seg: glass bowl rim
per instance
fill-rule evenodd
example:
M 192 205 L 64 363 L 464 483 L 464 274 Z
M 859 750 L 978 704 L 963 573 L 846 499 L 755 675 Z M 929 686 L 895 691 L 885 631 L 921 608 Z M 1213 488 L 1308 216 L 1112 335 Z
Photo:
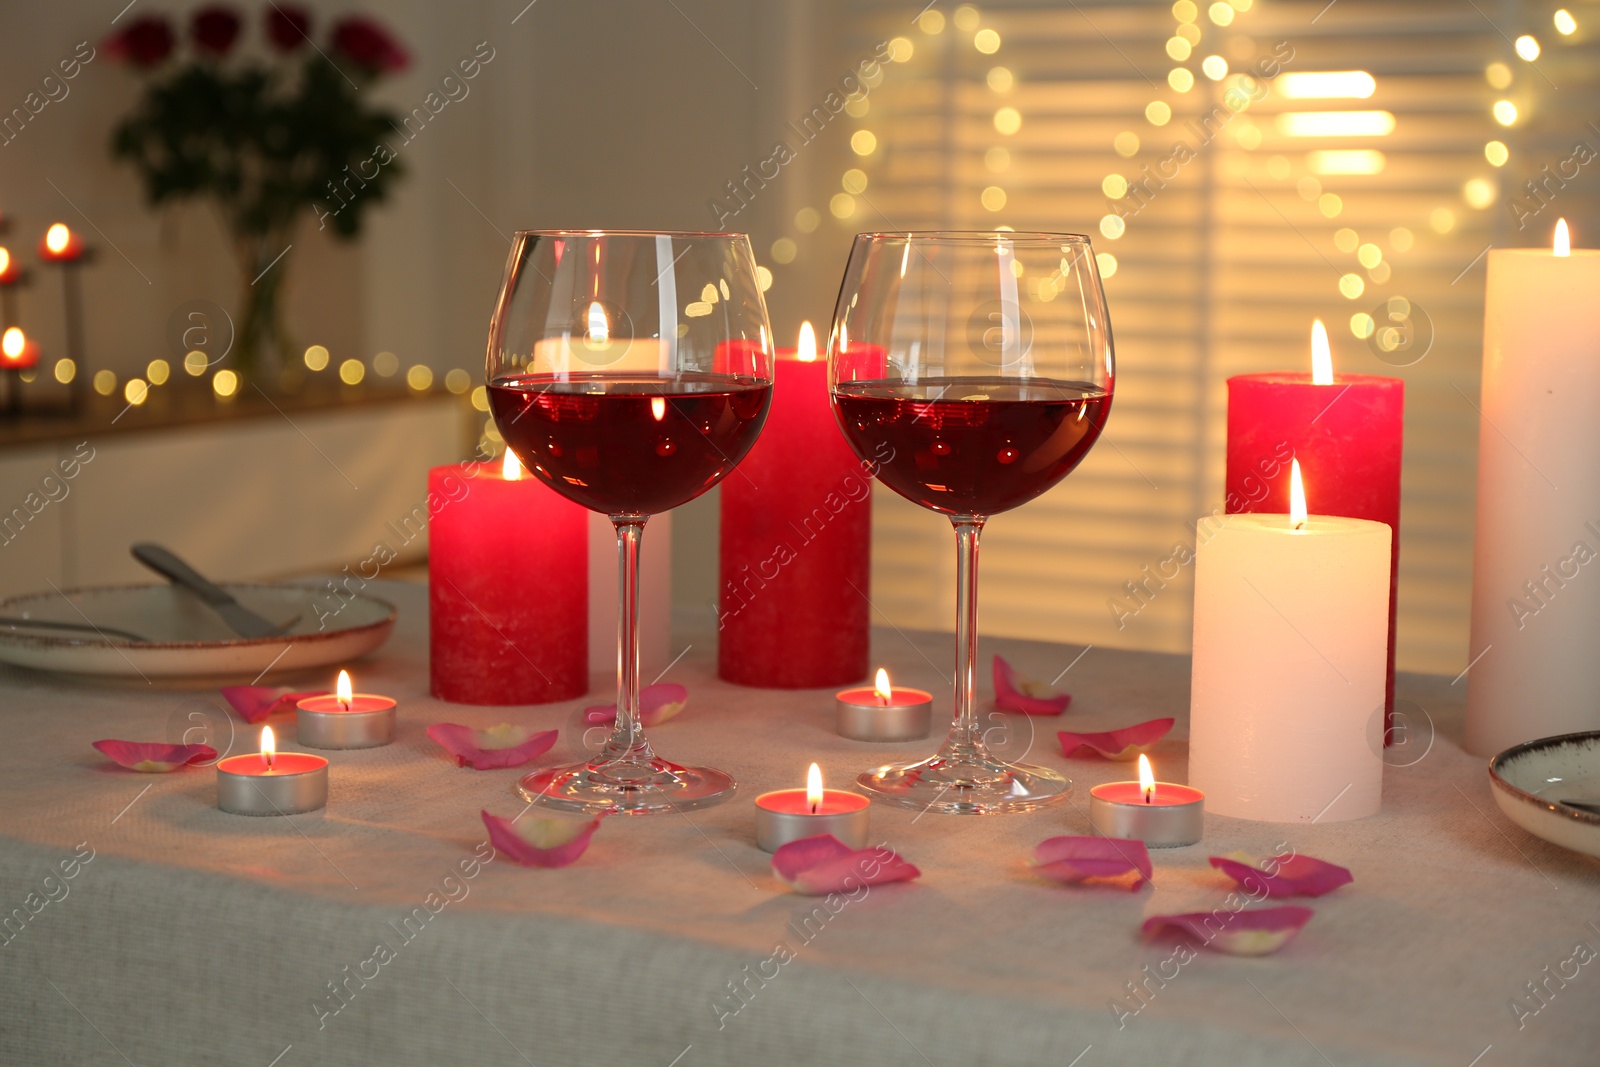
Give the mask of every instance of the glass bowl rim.
M 628 237 L 716 238 L 749 240 L 749 235 L 741 232 L 727 232 L 680 230 L 614 229 L 518 229 L 513 231 L 513 236 L 518 238 L 527 236 L 592 238 L 613 236 Z
M 908 240 L 913 238 L 958 241 L 991 242 L 998 238 L 1014 240 L 1023 239 L 1059 243 L 1063 242 L 1093 246 L 1089 234 L 1044 231 L 973 230 L 911 230 L 907 231 L 872 231 L 856 233 L 855 241 L 877 241 Z

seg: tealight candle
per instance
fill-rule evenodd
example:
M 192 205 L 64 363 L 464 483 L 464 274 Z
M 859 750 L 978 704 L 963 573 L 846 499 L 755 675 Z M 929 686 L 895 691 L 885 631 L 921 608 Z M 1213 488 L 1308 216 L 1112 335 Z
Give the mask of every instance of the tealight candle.
M 1150 847 L 1174 847 L 1194 844 L 1202 838 L 1205 793 L 1188 786 L 1156 782 L 1148 757 L 1141 754 L 1138 761 L 1139 781 L 1109 783 L 1094 787 L 1090 790 L 1090 819 L 1094 830 L 1105 837 L 1141 840 Z
M 883 742 L 918 740 L 929 736 L 931 724 L 932 696 L 928 691 L 906 687 L 892 687 L 887 670 L 879 668 L 875 686 L 843 690 L 836 694 L 837 732 L 842 736 L 853 740 Z
M 329 760 L 322 757 L 303 753 L 276 753 L 272 728 L 263 726 L 260 753 L 230 757 L 217 762 L 218 807 L 225 812 L 251 816 L 291 815 L 323 808 L 327 798 Z
M 768 792 L 756 798 L 756 833 L 758 847 L 770 853 L 790 842 L 829 833 L 850 848 L 861 849 L 867 845 L 869 798 L 858 794 L 839 790 L 823 790 L 819 766 L 813 762 L 809 769 L 806 788 Z
M 297 704 L 297 738 L 302 745 L 324 749 L 349 749 L 376 747 L 392 743 L 396 721 L 396 701 L 386 696 L 354 693 L 348 671 L 340 670 L 335 694 L 302 698 Z
M 87 250 L 82 238 L 62 223 L 55 223 L 48 228 L 39 245 L 38 254 L 44 262 L 53 262 L 72 263 L 81 259 Z

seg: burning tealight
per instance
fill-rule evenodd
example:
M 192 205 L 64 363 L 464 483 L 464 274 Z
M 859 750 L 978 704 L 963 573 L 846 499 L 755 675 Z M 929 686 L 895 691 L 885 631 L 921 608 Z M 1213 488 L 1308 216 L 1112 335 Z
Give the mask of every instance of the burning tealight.
M 875 686 L 843 690 L 836 694 L 837 731 L 841 736 L 854 740 L 878 742 L 910 741 L 928 737 L 931 725 L 932 696 L 929 692 L 912 688 L 891 686 L 888 671 L 880 668 L 877 672 Z
M 354 693 L 348 671 L 340 670 L 335 694 L 303 698 L 297 704 L 298 741 L 305 746 L 326 749 L 348 749 L 377 747 L 393 742 L 396 721 L 396 701 L 386 696 Z
M 1090 820 L 1094 830 L 1105 837 L 1141 840 L 1150 847 L 1172 847 L 1190 845 L 1199 841 L 1203 835 L 1204 793 L 1189 786 L 1156 782 L 1148 757 L 1142 753 L 1138 758 L 1139 781 L 1107 783 L 1090 790 Z
M 277 752 L 271 726 L 262 728 L 260 753 L 226 758 L 217 763 L 218 807 L 225 812 L 251 816 L 291 815 L 323 808 L 327 799 L 329 761 L 323 757 L 302 753 Z
M 765 793 L 756 798 L 756 833 L 758 847 L 770 853 L 790 842 L 828 833 L 853 849 L 863 849 L 867 843 L 869 820 L 869 798 L 852 792 L 823 789 L 819 765 L 812 763 L 809 769 L 806 788 L 782 790 Z
M 59 262 L 68 263 L 75 262 L 82 258 L 86 250 L 83 239 L 63 223 L 54 223 L 47 230 L 40 243 L 38 251 L 41 259 L 47 262 Z

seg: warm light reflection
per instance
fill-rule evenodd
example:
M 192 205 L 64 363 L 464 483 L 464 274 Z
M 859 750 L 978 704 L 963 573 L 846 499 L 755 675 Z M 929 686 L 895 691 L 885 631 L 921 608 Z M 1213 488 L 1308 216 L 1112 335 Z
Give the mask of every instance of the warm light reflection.
M 874 689 L 881 705 L 887 706 L 892 701 L 892 688 L 889 675 L 886 669 L 879 668 L 876 673 Z
M 1370 111 L 1339 111 L 1289 112 L 1278 115 L 1276 122 L 1279 132 L 1292 137 L 1386 136 L 1393 132 L 1396 124 L 1394 115 L 1387 111 L 1374 110 Z
M 9 251 L 5 247 L 0 247 L 0 275 L 4 275 L 9 271 L 11 258 Z
M 502 475 L 505 481 L 514 481 L 521 480 L 524 475 L 523 468 L 514 452 L 509 449 L 504 454 L 502 466 Z
M 353 686 L 348 671 L 341 669 L 338 676 L 336 686 L 336 698 L 341 710 L 349 710 L 353 702 Z
M 1312 173 L 1320 175 L 1369 175 L 1381 173 L 1385 168 L 1387 160 L 1383 152 L 1369 149 L 1321 150 L 1308 153 L 1307 164 Z
M 806 790 L 808 807 L 811 813 L 815 814 L 819 812 L 823 801 L 823 790 L 821 773 L 818 764 L 812 763 L 808 769 Z
M 55 223 L 48 228 L 45 239 L 46 248 L 52 253 L 58 255 L 65 251 L 70 240 L 71 234 L 69 229 L 65 224 Z
M 1301 72 L 1284 72 L 1272 83 L 1279 95 L 1287 99 L 1364 99 L 1372 97 L 1376 87 L 1375 77 L 1365 71 Z
M 1570 257 L 1570 237 L 1568 225 L 1564 218 L 1559 218 L 1555 228 L 1553 250 L 1554 255 L 1560 257 Z
M 1307 505 L 1300 465 L 1297 459 L 1293 459 L 1291 469 L 1290 496 L 1290 511 L 1291 529 L 1301 530 L 1305 527 L 1308 517 Z
M 1312 377 L 1314 385 L 1333 385 L 1333 374 L 1330 343 L 1324 323 L 1319 319 L 1314 319 L 1311 330 Z
M 1152 802 L 1155 791 L 1155 781 L 1153 771 L 1147 755 L 1140 753 L 1138 760 L 1138 773 L 1141 795 L 1146 803 Z
M 264 762 L 269 769 L 273 766 L 275 755 L 275 737 L 271 726 L 263 726 L 261 734 L 260 747 L 260 752 Z
M 651 397 L 650 407 L 653 419 L 658 422 L 663 421 L 666 413 L 666 398 L 662 396 Z
M 803 321 L 799 331 L 797 345 L 797 359 L 802 362 L 815 362 L 818 356 L 814 328 L 811 321 Z
M 609 325 L 603 306 L 597 301 L 590 304 L 587 314 L 588 339 L 592 345 L 604 345 L 609 343 Z

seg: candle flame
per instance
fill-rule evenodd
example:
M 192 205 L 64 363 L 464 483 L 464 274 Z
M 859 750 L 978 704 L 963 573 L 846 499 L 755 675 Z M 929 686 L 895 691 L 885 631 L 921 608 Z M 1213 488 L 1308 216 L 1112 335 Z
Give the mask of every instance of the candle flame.
M 502 475 L 505 481 L 514 481 L 521 480 L 524 476 L 522 466 L 514 453 L 509 448 L 504 454 L 502 466 Z
M 659 422 L 664 420 L 666 409 L 666 398 L 662 396 L 651 397 L 651 411 L 653 419 Z
M 609 343 L 609 324 L 604 307 L 596 300 L 590 304 L 587 314 L 587 325 L 590 343 L 594 345 L 605 345 Z
M 1564 218 L 1559 218 L 1554 231 L 1553 254 L 1558 257 L 1570 257 L 1570 237 L 1568 225 Z
M 61 254 L 67 247 L 71 236 L 69 228 L 65 224 L 55 223 L 48 228 L 45 240 L 46 246 L 53 254 Z
M 275 755 L 275 737 L 271 726 L 263 726 L 260 741 L 261 755 L 266 765 L 269 769 L 273 766 Z
M 1314 385 L 1333 385 L 1333 371 L 1330 344 L 1325 326 L 1320 319 L 1314 319 L 1311 332 L 1312 362 L 1312 379 Z
M 886 669 L 881 668 L 876 672 L 875 681 L 875 690 L 880 703 L 887 706 L 892 698 L 892 688 L 889 675 Z
M 0 339 L 0 351 L 7 360 L 17 360 L 22 354 L 26 345 L 26 338 L 21 328 L 13 326 L 6 329 Z
M 347 670 L 340 670 L 336 686 L 336 694 L 338 702 L 342 710 L 349 710 L 353 701 L 353 686 Z
M 1290 490 L 1290 514 L 1291 526 L 1295 531 L 1305 528 L 1308 516 L 1308 510 L 1300 466 L 1296 458 L 1292 461 Z
M 823 800 L 823 790 L 821 773 L 818 764 L 811 763 L 808 771 L 806 788 L 808 808 L 813 815 L 819 812 Z
M 8 249 L 0 246 L 0 276 L 9 270 L 11 257 Z
M 1149 759 L 1145 754 L 1141 753 L 1138 760 L 1138 770 L 1141 795 L 1146 803 L 1151 803 L 1155 790 L 1155 781 L 1152 768 Z
M 814 362 L 817 358 L 817 353 L 814 327 L 811 322 L 808 320 L 803 322 L 799 330 L 797 346 L 797 359 L 802 362 Z

